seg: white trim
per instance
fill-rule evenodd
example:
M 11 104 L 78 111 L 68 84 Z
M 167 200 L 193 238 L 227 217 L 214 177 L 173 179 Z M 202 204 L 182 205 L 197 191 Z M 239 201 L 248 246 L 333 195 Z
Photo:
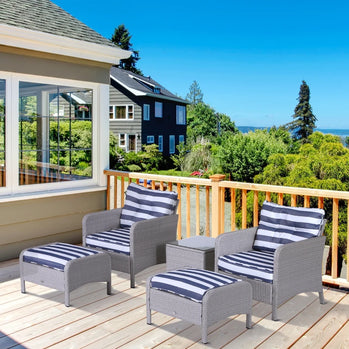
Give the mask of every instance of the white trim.
M 134 121 L 135 119 L 135 114 L 134 116 L 135 111 L 134 110 L 134 104 L 130 103 L 131 104 L 110 104 L 109 107 L 109 121 L 118 121 L 116 122 L 125 121 Z M 126 118 L 116 118 L 116 107 L 125 107 Z M 132 107 L 132 113 L 133 117 L 131 118 L 129 118 L 129 107 Z M 114 108 L 113 109 L 113 118 L 110 118 L 110 107 Z
M 0 71 L 0 79 L 6 79 L 6 125 L 7 129 L 6 140 L 6 187 L 0 187 L 0 197 L 19 197 L 25 195 L 37 195 L 35 193 L 63 191 L 86 186 L 105 185 L 106 179 L 103 174 L 103 170 L 108 168 L 109 162 L 109 152 L 104 150 L 108 149 L 109 141 L 109 123 L 106 117 L 109 103 L 109 85 L 89 82 L 50 77 L 43 77 L 34 75 L 4 72 Z M 18 176 L 19 168 L 18 156 L 19 152 L 19 131 L 18 133 L 19 121 L 18 101 L 19 97 L 19 81 L 24 82 L 34 82 L 75 87 L 81 87 L 88 88 L 93 90 L 92 143 L 92 178 L 83 180 L 51 183 L 45 183 L 25 185 L 19 185 L 19 180 Z
M 162 95 L 161 94 L 151 93 L 146 92 L 137 90 L 138 89 L 131 88 L 127 85 L 116 78 L 112 75 L 110 75 L 110 78 L 119 84 L 133 94 L 133 95 L 138 96 L 143 96 L 154 97 L 154 98 L 166 100 L 173 101 L 186 104 L 190 104 L 189 103 L 184 100 L 179 98 Z
M 132 52 L 121 49 L 117 47 L 108 46 L 101 44 L 92 43 L 85 41 L 41 32 L 4 24 L 0 24 L 0 41 L 2 45 L 14 47 L 60 55 L 112 64 L 119 64 L 119 60 L 131 57 Z

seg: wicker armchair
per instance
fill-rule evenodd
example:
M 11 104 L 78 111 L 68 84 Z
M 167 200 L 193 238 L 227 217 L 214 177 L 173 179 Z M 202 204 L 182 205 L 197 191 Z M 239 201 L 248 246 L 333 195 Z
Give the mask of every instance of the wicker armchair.
M 222 273 L 247 281 L 252 285 L 253 293 L 253 299 L 267 303 L 272 305 L 272 320 L 278 320 L 277 307 L 288 299 L 300 293 L 307 292 L 318 292 L 320 303 L 324 305 L 324 299 L 322 281 L 322 262 L 325 239 L 323 235 L 325 220 L 320 219 L 316 234 L 312 237 L 306 238 L 293 242 L 281 243 L 273 250 L 256 249 L 258 237 L 258 231 L 263 229 L 261 221 L 257 227 L 221 234 L 216 240 L 215 255 L 215 270 Z M 292 208 L 271 204 L 287 210 Z M 308 209 L 299 209 L 306 213 Z M 261 217 L 263 212 L 262 208 Z
M 97 212 L 85 215 L 82 222 L 82 235 L 83 245 L 103 250 L 109 254 L 111 258 L 111 268 L 118 271 L 125 272 L 130 274 L 130 286 L 135 288 L 135 274 L 153 265 L 165 262 L 165 246 L 167 242 L 176 240 L 176 236 L 178 216 L 175 212 L 177 207 L 177 194 L 172 192 L 163 192 L 147 189 L 133 183 L 127 188 L 125 204 L 123 208 Z M 156 210 L 157 198 L 167 196 L 171 196 L 171 206 L 167 214 L 162 213 L 156 217 Z M 131 208 L 135 210 L 126 218 L 125 211 Z M 146 206 L 148 212 L 145 216 L 139 217 L 140 212 L 145 212 L 144 207 Z M 130 223 L 129 220 L 133 220 L 133 223 L 125 226 L 125 222 Z M 133 200 L 131 196 L 131 192 L 136 195 Z M 143 198 L 150 199 L 150 201 L 145 202 Z M 120 234 L 126 235 L 119 239 Z M 154 217 L 154 218 L 149 217 L 149 213 Z M 135 200 L 139 202 L 131 201 Z

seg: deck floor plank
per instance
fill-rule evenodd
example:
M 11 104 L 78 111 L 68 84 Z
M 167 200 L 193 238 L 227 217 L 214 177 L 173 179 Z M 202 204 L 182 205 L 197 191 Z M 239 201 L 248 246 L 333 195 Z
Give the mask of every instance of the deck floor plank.
M 347 293 L 333 308 L 333 309 L 322 317 L 303 336 L 291 347 L 294 348 L 308 348 L 316 346 L 319 347 L 323 347 L 338 331 L 348 320 L 349 314 L 348 308 L 349 304 L 349 296 Z
M 349 293 L 333 289 L 325 289 L 326 304 L 320 305 L 317 293 L 300 294 L 292 298 L 279 307 L 280 321 L 271 321 L 271 305 L 254 301 L 252 318 L 253 328 L 248 331 L 245 326 L 245 315 L 235 315 L 218 322 L 209 328 L 209 345 L 202 345 L 200 327 L 158 312 L 152 312 L 152 325 L 146 324 L 145 289 L 145 281 L 149 276 L 165 270 L 165 264 L 149 268 L 136 276 L 136 289 L 129 289 L 128 274 L 112 272 L 112 296 L 107 296 L 105 283 L 94 283 L 83 286 L 71 293 L 72 307 L 65 307 L 63 293 L 43 286 L 27 283 L 27 294 L 21 294 L 19 279 L 0 282 L 0 347 L 17 349 L 21 347 L 37 349 L 45 348 L 60 349 L 70 349 L 161 348 L 181 349 L 186 348 L 197 349 L 210 348 L 303 348 L 308 347 L 349 348 L 349 322 L 348 317 Z
M 318 299 L 308 305 L 309 306 L 299 313 L 286 323 L 276 332 L 275 332 L 258 347 L 259 349 L 278 348 L 286 348 L 290 346 L 305 334 L 304 333 L 329 311 L 334 308 L 338 301 L 342 299 L 344 295 L 339 292 L 328 290 L 325 293 L 326 304 L 320 305 Z

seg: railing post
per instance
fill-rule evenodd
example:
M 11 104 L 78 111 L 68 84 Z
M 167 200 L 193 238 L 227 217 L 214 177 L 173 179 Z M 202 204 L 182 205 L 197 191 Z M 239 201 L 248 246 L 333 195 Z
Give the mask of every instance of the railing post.
M 221 225 L 222 223 L 220 218 L 222 217 L 221 212 L 221 210 L 224 209 L 224 204 L 222 209 L 222 202 L 221 199 L 222 191 L 220 190 L 219 183 L 221 181 L 225 178 L 225 175 L 217 174 L 216 174 L 209 177 L 211 179 L 212 185 L 212 201 L 211 206 L 212 228 L 212 237 L 217 237 L 221 231 Z

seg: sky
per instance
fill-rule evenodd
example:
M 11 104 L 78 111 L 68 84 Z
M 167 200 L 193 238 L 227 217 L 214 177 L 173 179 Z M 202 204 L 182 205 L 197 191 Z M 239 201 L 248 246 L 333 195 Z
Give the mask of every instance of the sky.
M 196 0 L 161 1 L 157 0 L 139 1 L 97 0 L 51 0 L 55 3 L 105 37 L 110 39 L 116 27 L 123 23 L 132 36 L 131 43 L 140 56 L 137 66 L 145 76 L 150 76 L 178 96 L 185 98 L 193 81 L 197 81 L 203 94 L 203 100 L 217 112 L 227 114 L 237 126 L 249 126 L 266 127 L 283 125 L 293 120 L 292 115 L 297 104 L 300 86 L 303 80 L 309 85 L 311 95 L 310 102 L 318 128 L 349 129 L 349 1 L 277 0 L 220 0 L 216 1 Z

